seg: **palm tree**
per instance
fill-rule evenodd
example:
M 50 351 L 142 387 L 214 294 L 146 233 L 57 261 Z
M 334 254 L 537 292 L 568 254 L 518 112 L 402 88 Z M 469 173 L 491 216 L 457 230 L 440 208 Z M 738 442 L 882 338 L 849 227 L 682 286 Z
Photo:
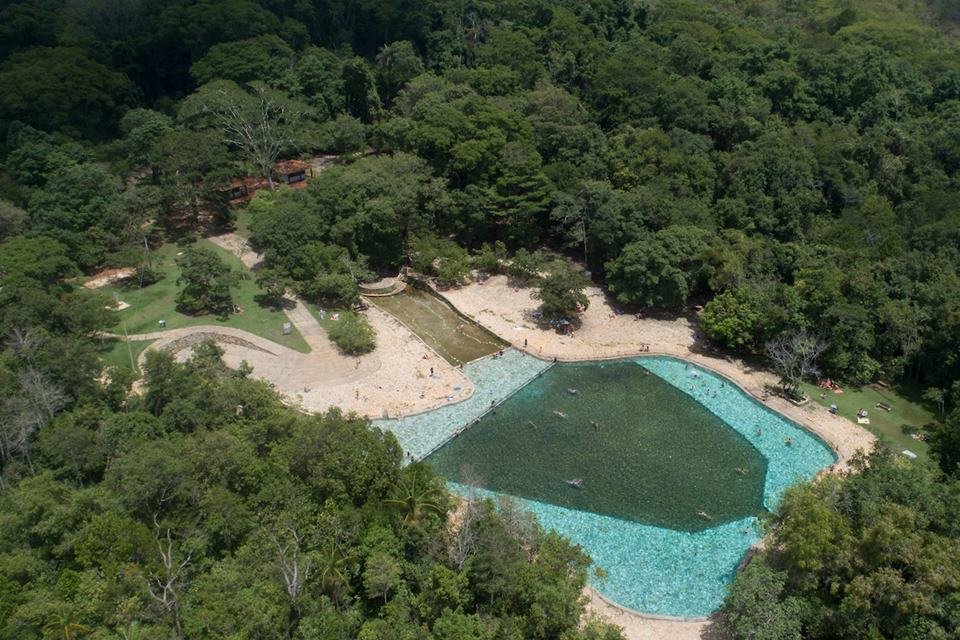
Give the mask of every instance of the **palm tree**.
M 335 542 L 331 542 L 319 556 L 319 566 L 317 567 L 322 591 L 331 597 L 335 602 L 339 603 L 340 588 L 349 583 L 347 572 L 348 565 L 353 557 L 344 554 Z
M 442 514 L 444 510 L 442 490 L 435 485 L 421 478 L 422 474 L 418 467 L 409 467 L 407 477 L 397 482 L 394 487 L 394 497 L 385 499 L 382 503 L 394 507 L 403 516 L 403 526 L 419 525 L 428 513 Z
M 76 621 L 73 609 L 67 605 L 62 605 L 57 608 L 53 615 L 53 619 L 43 627 L 44 637 L 50 640 L 76 640 L 81 636 L 90 633 L 92 629 Z
M 118 631 L 119 636 L 124 640 L 146 640 L 150 635 L 149 630 L 138 622 L 134 621 Z

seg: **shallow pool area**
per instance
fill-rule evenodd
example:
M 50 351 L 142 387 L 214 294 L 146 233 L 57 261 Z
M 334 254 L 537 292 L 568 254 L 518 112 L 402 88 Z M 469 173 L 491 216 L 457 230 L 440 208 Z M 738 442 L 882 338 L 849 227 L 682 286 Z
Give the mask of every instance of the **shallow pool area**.
M 724 377 L 676 358 L 652 356 L 612 362 L 554 366 L 512 349 L 499 359 L 487 358 L 464 366 L 464 373 L 477 385 L 475 395 L 464 402 L 401 420 L 375 421 L 376 425 L 393 431 L 406 451 L 435 463 L 454 491 L 466 490 L 459 483 L 461 462 L 476 467 L 485 464 L 493 479 L 478 475 L 482 493 L 508 495 L 519 499 L 543 524 L 582 546 L 607 576 L 592 585 L 612 602 L 641 613 L 689 618 L 707 616 L 718 609 L 741 559 L 760 536 L 757 510 L 775 509 L 790 484 L 809 480 L 836 460 L 831 449 L 817 437 L 759 403 Z M 628 478 L 637 465 L 654 465 L 673 479 L 649 490 L 642 483 L 616 482 L 616 477 Z M 601 447 L 597 439 L 604 429 L 634 429 L 636 433 L 618 433 L 613 447 Z M 652 503 L 676 493 L 677 514 Z M 594 428 L 591 422 L 604 405 L 613 405 L 610 415 Z M 725 484 L 711 495 L 697 487 L 698 482 Z M 521 475 L 503 477 L 510 464 L 525 470 Z M 496 447 L 505 440 L 512 458 L 504 468 L 504 450 Z M 579 489 L 564 482 L 574 473 L 583 481 Z M 660 418 L 634 419 L 645 407 Z M 698 461 L 711 450 L 716 456 L 710 465 Z M 657 455 L 635 455 L 642 447 L 650 447 Z M 616 505 L 611 499 L 637 500 L 637 504 Z M 716 441 L 704 429 L 726 432 Z M 626 453 L 619 460 L 610 459 L 618 449 Z M 670 464 L 689 468 L 666 471 Z M 493 400 L 497 413 L 488 413 Z M 523 446 L 534 446 L 535 456 Z M 695 470 L 704 465 L 702 477 Z
M 369 297 L 368 301 L 395 317 L 446 360 L 455 366 L 495 353 L 510 345 L 478 324 L 459 315 L 447 302 L 431 292 L 411 284 L 401 292 L 391 296 Z
M 457 430 L 470 427 L 476 419 L 490 410 L 492 403 L 498 405 L 552 365 L 513 348 L 507 348 L 497 357 L 489 356 L 463 365 L 463 372 L 474 384 L 474 393 L 466 400 L 430 411 L 397 419 L 373 419 L 374 426 L 393 432 L 404 450 L 416 459 L 423 458 L 454 436 Z
M 736 385 L 723 377 L 676 358 L 653 356 L 638 358 L 635 362 L 687 394 L 743 436 L 768 462 L 763 504 L 770 510 L 775 509 L 786 489 L 796 482 L 807 481 L 836 461 L 833 451 L 819 438 L 776 412 L 767 408 L 745 393 Z

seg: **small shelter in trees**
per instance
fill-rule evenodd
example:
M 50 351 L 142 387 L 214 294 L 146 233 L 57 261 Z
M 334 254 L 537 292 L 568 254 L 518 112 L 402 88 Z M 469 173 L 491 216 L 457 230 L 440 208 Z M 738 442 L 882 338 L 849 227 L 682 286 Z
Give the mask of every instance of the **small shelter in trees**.
M 312 177 L 312 163 L 301 160 L 285 160 L 279 162 L 275 165 L 273 173 L 276 181 L 295 187 L 301 187 L 305 186 L 307 177 Z
M 313 177 L 313 166 L 310 162 L 301 160 L 284 160 L 276 163 L 271 175 L 275 183 L 286 185 L 293 188 L 302 188 L 306 186 L 308 177 Z M 251 176 L 233 180 L 230 184 L 221 190 L 226 193 L 230 204 L 241 204 L 250 201 L 258 190 L 270 188 L 269 182 L 265 177 Z
M 227 187 L 221 190 L 227 193 L 228 199 L 231 204 L 239 204 L 247 202 L 252 198 L 259 189 L 270 187 L 268 181 L 264 178 L 259 178 L 248 176 L 240 179 L 233 180 Z

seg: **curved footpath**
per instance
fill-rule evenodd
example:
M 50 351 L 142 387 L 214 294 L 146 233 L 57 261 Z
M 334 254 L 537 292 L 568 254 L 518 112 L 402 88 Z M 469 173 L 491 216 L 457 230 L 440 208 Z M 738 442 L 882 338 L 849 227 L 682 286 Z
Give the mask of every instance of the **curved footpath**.
M 285 313 L 310 347 L 309 353 L 301 353 L 245 331 L 221 326 L 204 325 L 131 335 L 129 340 L 155 340 L 147 349 L 165 349 L 186 358 L 191 345 L 204 338 L 214 338 L 224 351 L 224 362 L 234 368 L 245 360 L 253 369 L 252 376 L 270 383 L 289 403 L 309 412 L 322 412 L 334 406 L 372 419 L 422 412 L 466 399 L 474 392 L 472 382 L 388 314 L 374 307 L 364 312 L 376 335 L 377 348 L 371 353 L 358 357 L 341 354 L 301 299 L 293 298 Z M 241 237 L 232 233 L 208 238 L 213 242 L 238 256 L 247 267 L 255 270 L 261 261 Z M 140 355 L 141 364 L 147 350 Z

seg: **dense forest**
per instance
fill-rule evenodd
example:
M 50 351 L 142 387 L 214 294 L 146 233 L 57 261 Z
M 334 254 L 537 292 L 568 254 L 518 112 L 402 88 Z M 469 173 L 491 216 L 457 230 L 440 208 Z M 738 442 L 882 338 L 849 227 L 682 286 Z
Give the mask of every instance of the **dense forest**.
M 222 368 L 212 345 L 185 366 L 154 356 L 135 395 L 129 370 L 105 370 L 96 350 L 99 333 L 116 323 L 107 301 L 75 280 L 105 267 L 136 266 L 147 284 L 153 276 L 142 249 L 232 222 L 224 185 L 245 174 L 271 181 L 277 160 L 318 155 L 339 156 L 304 189 L 263 190 L 250 204 L 252 240 L 267 261 L 257 280 L 268 291 L 293 287 L 304 297 L 355 300 L 357 280 L 410 263 L 454 284 L 465 269 L 510 256 L 518 273 L 531 272 L 547 252 L 577 261 L 626 308 L 682 313 L 699 306 L 700 329 L 715 347 L 761 358 L 769 341 L 783 335 L 813 335 L 822 345 L 821 372 L 848 383 L 909 381 L 937 401 L 942 424 L 930 427 L 936 465 L 905 467 L 878 451 L 859 474 L 796 490 L 771 528 L 776 543 L 737 580 L 727 607 L 727 631 L 744 638 L 948 638 L 960 633 L 960 484 L 960 11 L 951 0 L 595 0 L 171 0 L 0 0 L 0 638 L 615 638 L 599 623 L 577 628 L 589 559 L 506 506 L 468 504 L 469 540 L 451 539 L 450 500 L 427 467 L 403 467 L 396 442 L 348 415 L 303 417 L 281 407 L 268 389 Z

